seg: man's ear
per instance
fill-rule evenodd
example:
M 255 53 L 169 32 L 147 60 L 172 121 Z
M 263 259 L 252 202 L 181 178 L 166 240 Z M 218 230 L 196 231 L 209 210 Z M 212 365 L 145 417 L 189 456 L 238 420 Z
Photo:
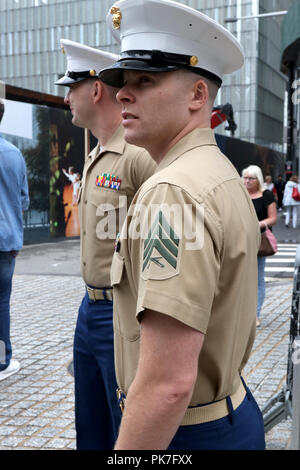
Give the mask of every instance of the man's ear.
M 200 79 L 196 81 L 195 81 L 193 85 L 193 91 L 192 98 L 190 104 L 190 109 L 191 111 L 195 111 L 202 108 L 208 101 L 209 99 L 209 93 L 208 86 L 204 80 Z
M 96 103 L 101 99 L 102 95 L 102 86 L 103 86 L 100 80 L 94 80 L 93 89 L 93 93 L 92 97 L 95 104 Z

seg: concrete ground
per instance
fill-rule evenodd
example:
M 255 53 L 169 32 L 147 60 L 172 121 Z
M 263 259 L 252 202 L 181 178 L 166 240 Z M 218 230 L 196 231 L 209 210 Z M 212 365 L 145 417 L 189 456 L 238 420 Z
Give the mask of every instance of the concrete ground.
M 78 307 L 84 293 L 84 286 L 80 276 L 79 259 L 79 241 L 75 239 L 39 245 L 25 246 L 17 259 L 11 303 L 11 335 L 14 354 L 14 358 L 20 360 L 22 367 L 18 373 L 0 382 L 0 450 L 18 450 L 75 449 L 74 410 L 73 377 L 67 372 L 67 367 L 72 358 L 72 343 Z M 276 279 L 267 283 L 267 294 L 262 313 L 262 324 L 258 331 L 252 354 L 245 370 L 247 382 L 261 407 L 283 387 L 285 383 L 292 288 L 292 279 L 280 280 Z M 283 420 L 266 434 L 267 449 L 289 449 L 291 429 L 291 419 Z

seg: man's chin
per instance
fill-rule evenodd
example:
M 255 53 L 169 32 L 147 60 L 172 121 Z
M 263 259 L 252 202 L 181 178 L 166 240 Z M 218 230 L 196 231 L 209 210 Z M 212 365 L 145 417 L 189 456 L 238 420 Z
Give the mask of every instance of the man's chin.
M 144 147 L 144 142 L 141 136 L 137 135 L 137 134 L 132 132 L 128 129 L 125 129 L 124 136 L 125 141 L 130 144 L 140 147 Z
M 84 126 L 79 120 L 78 121 L 74 115 L 72 119 L 72 124 L 77 127 L 81 128 L 85 128 L 87 126 Z

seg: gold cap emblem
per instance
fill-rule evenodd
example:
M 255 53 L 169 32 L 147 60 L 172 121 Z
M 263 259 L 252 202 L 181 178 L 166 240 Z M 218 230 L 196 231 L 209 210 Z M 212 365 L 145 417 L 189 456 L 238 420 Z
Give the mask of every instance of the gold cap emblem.
M 62 47 L 61 45 L 61 50 L 64 55 L 65 52 L 63 45 Z
M 94 70 L 90 70 L 89 73 L 90 76 L 95 76 L 96 75 L 96 71 Z
M 117 7 L 115 7 L 113 6 L 110 11 L 110 15 L 111 13 L 113 15 L 112 20 L 113 25 L 115 29 L 120 29 L 120 27 L 122 16 L 120 9 Z
M 195 56 L 191 56 L 190 61 L 190 65 L 192 66 L 196 66 L 198 62 L 198 58 Z

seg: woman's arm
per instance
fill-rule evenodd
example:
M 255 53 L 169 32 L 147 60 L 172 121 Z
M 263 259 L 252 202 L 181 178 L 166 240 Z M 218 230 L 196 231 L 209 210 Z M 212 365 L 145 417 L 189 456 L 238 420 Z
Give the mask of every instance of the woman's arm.
M 277 203 L 273 202 L 272 203 L 268 205 L 267 212 L 268 215 L 267 218 L 260 221 L 259 222 L 260 227 L 269 226 L 269 227 L 274 225 L 277 221 L 277 211 L 276 204 Z

